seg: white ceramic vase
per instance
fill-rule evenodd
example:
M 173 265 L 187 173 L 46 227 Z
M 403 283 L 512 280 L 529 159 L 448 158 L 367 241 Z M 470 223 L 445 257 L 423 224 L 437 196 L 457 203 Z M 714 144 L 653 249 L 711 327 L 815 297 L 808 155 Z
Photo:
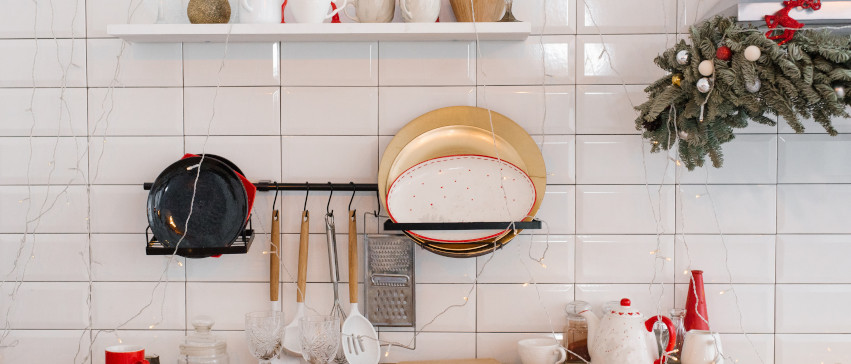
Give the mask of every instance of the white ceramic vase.
M 724 364 L 723 353 L 719 334 L 703 330 L 691 330 L 686 333 L 682 351 L 680 357 L 682 364 Z

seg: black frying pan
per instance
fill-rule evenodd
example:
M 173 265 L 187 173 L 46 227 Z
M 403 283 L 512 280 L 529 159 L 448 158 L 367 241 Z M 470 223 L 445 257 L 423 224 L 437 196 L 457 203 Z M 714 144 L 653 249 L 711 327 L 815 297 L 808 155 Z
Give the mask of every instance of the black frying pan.
M 239 177 L 231 166 L 214 156 L 207 155 L 201 166 L 188 234 L 180 243 L 180 248 L 223 247 L 230 246 L 242 232 L 249 213 L 249 203 L 246 191 Z M 151 188 L 147 202 L 148 221 L 154 234 L 164 246 L 174 248 L 184 235 L 186 219 L 189 213 L 195 179 L 198 172 L 195 166 L 201 161 L 201 157 L 189 157 L 180 160 L 167 167 L 156 179 Z

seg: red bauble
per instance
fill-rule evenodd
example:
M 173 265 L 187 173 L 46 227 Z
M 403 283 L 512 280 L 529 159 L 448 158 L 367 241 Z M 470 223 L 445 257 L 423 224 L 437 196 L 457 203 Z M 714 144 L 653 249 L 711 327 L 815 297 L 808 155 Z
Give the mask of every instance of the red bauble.
M 726 61 L 730 60 L 732 55 L 732 52 L 729 47 L 725 46 L 722 46 L 717 49 L 716 53 L 716 57 L 721 60 Z

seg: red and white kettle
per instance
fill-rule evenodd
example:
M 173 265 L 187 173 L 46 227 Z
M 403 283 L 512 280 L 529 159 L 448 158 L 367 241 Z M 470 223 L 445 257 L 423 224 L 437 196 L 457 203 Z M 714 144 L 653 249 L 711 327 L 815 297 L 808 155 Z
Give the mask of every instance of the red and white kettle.
M 655 335 L 651 334 L 654 324 L 660 320 L 667 326 L 669 338 L 666 352 L 671 351 L 676 343 L 676 332 L 670 319 L 663 316 L 654 316 L 649 319 L 645 320 L 640 312 L 632 307 L 629 299 L 625 298 L 621 300 L 620 305 L 599 319 L 590 309 L 579 313 L 586 319 L 588 326 L 588 347 L 593 364 L 664 364 L 666 358 L 659 358 Z

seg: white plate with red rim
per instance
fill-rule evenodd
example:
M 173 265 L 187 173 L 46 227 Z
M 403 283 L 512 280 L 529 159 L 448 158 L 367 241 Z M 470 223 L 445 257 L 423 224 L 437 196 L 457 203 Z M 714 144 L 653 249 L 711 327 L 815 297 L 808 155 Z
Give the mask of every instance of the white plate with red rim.
M 394 222 L 414 223 L 423 222 L 501 222 L 520 221 L 529 215 L 537 197 L 535 187 L 531 179 L 524 171 L 510 163 L 489 156 L 475 155 L 455 155 L 431 159 L 420 163 L 408 169 L 392 182 L 387 195 L 387 206 L 390 217 Z M 450 230 L 408 231 L 413 235 L 429 241 L 445 243 L 455 243 L 476 242 L 496 237 L 506 233 L 508 229 L 498 230 Z

